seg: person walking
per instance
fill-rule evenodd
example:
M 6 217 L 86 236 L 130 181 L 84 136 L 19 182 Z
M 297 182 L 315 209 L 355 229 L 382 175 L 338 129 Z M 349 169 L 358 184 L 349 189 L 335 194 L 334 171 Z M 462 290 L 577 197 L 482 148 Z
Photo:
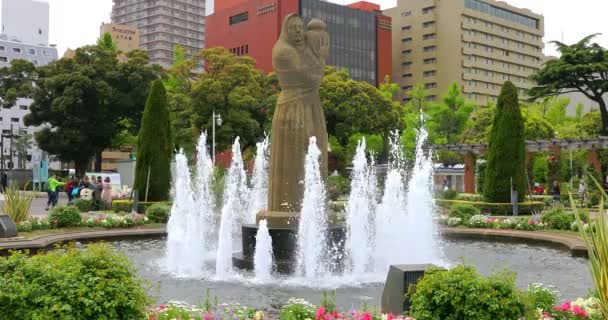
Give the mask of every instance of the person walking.
M 48 180 L 48 191 L 47 189 L 48 197 L 47 206 L 46 210 L 48 210 L 52 207 L 56 207 L 58 200 L 58 188 L 59 188 L 65 185 L 66 184 L 60 181 L 58 176 L 56 175 L 51 177 Z
M 559 184 L 557 180 L 555 180 L 553 184 L 552 190 L 553 204 L 554 207 L 558 206 L 560 204 L 561 196 L 561 190 Z
M 103 204 L 102 201 L 103 184 L 101 176 L 98 176 L 94 184 L 93 194 L 94 202 L 94 206 L 95 206 L 97 210 L 101 209 Z
M 101 197 L 105 208 L 111 208 L 112 202 L 112 188 L 111 181 L 109 177 L 104 178 L 103 186 L 103 190 L 101 194 Z
M 68 205 L 72 205 L 74 202 L 74 198 L 73 191 L 76 187 L 76 183 L 74 179 L 75 178 L 69 178 L 64 189 L 68 197 Z

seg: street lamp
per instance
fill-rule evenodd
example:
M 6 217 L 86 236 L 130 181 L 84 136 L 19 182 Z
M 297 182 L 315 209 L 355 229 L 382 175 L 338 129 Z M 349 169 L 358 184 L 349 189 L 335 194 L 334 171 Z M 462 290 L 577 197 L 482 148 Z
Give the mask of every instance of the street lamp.
M 216 157 L 216 146 L 215 129 L 217 123 L 217 126 L 221 126 L 223 121 L 220 114 L 216 114 L 214 110 L 213 112 L 212 119 L 213 124 L 212 125 L 212 153 L 213 165 L 215 165 Z

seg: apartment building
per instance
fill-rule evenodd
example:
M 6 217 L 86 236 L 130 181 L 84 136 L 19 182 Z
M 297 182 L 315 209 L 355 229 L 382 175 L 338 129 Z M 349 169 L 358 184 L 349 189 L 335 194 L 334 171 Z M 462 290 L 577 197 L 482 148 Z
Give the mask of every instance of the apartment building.
M 200 51 L 205 45 L 205 0 L 113 0 L 112 23 L 126 25 L 138 28 L 140 33 L 140 49 L 148 52 L 152 63 L 157 63 L 164 67 L 170 67 L 173 63 L 174 46 L 179 45 L 185 48 L 187 55 Z
M 517 8 L 500 1 L 488 0 L 398 0 L 396 7 L 385 10 L 384 13 L 392 18 L 393 34 L 393 81 L 399 84 L 403 91 L 400 97 L 404 103 L 410 99 L 404 93 L 418 83 L 422 83 L 429 95 L 427 99 L 433 101 L 437 100 L 447 91 L 450 84 L 454 82 L 460 83 L 467 98 L 478 104 L 485 104 L 496 101 L 503 83 L 508 80 L 517 86 L 522 96 L 534 85 L 529 76 L 541 66 L 543 58 L 544 17 L 525 9 Z

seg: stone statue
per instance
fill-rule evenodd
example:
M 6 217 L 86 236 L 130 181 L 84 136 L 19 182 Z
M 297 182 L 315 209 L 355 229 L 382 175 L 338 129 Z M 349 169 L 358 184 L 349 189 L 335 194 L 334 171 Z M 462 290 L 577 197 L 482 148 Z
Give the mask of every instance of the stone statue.
M 319 90 L 324 74 L 325 63 L 329 52 L 329 36 L 324 22 L 315 18 L 310 22 L 305 33 L 303 19 L 295 14 L 290 14 L 284 19 L 280 37 L 273 49 L 272 56 L 273 65 L 278 77 L 281 90 L 274 113 L 271 135 L 271 151 L 269 167 L 269 178 L 268 211 L 258 214 L 258 220 L 267 219 L 270 225 L 275 226 L 286 225 L 299 216 L 303 196 L 304 162 L 310 137 L 316 137 L 318 146 L 322 153 L 320 161 L 323 175 L 327 176 L 327 161 L 328 139 L 325 118 L 319 95 Z

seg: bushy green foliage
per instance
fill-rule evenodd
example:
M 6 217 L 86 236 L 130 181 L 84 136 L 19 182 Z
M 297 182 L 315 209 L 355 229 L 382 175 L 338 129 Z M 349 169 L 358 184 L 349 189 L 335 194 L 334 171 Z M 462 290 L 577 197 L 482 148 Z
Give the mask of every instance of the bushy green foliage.
M 497 110 L 493 124 L 489 142 L 489 151 L 487 157 L 487 165 L 483 190 L 485 199 L 490 202 L 509 202 L 511 197 L 511 184 L 518 193 L 520 199 L 524 199 L 526 192 L 525 167 L 526 162 L 525 147 L 525 125 L 520 110 L 517 89 L 511 82 L 507 81 L 503 86 L 497 105 Z
M 279 317 L 280 320 L 299 320 L 314 319 L 315 315 L 316 307 L 309 303 L 303 300 L 295 299 L 291 299 L 286 306 L 281 309 Z
M 441 199 L 452 200 L 457 198 L 458 194 L 455 190 L 451 189 L 447 189 L 449 190 L 441 190 L 440 193 L 440 197 Z
M 133 207 L 133 201 L 129 200 L 116 200 L 112 201 L 112 207 L 115 212 L 131 212 Z
M 81 199 L 77 199 L 75 202 L 76 209 L 77 207 L 80 212 L 87 212 L 91 210 L 92 206 L 92 201 L 90 200 Z
M 541 183 L 542 184 L 546 184 L 548 180 L 547 180 L 549 172 L 549 166 L 548 168 L 547 158 L 543 156 L 537 156 L 534 158 L 533 167 L 533 174 L 535 182 Z
M 456 204 L 449 209 L 449 217 L 454 218 L 458 217 L 462 219 L 462 221 L 467 221 L 473 216 L 481 213 L 481 211 L 477 208 L 471 205 L 461 204 Z
M 170 119 L 165 90 L 162 81 L 158 80 L 153 82 L 142 119 L 142 126 L 138 137 L 136 171 L 135 176 L 134 189 L 138 190 L 140 200 L 145 200 L 147 190 L 148 201 L 163 201 L 167 200 L 171 181 L 170 163 L 172 152 L 172 142 L 170 130 Z
M 170 214 L 171 208 L 171 207 L 165 204 L 161 203 L 157 203 L 149 207 L 146 211 L 146 215 L 152 222 L 161 223 L 166 223 L 168 220 Z
M 57 207 L 52 210 L 49 216 L 49 220 L 52 226 L 57 228 L 66 227 L 74 227 L 80 225 L 82 220 L 79 209 L 73 206 L 65 206 L 63 207 Z
M 560 230 L 570 230 L 572 224 L 575 220 L 574 214 L 569 214 L 564 212 L 560 209 L 555 209 L 547 211 L 541 215 L 541 222 L 548 225 L 550 228 Z
M 502 215 L 512 215 L 512 203 L 494 203 L 474 201 L 456 200 L 452 200 L 436 199 L 435 202 L 439 207 L 447 209 L 457 204 L 471 205 L 479 209 L 483 214 Z M 545 207 L 545 202 L 535 201 L 530 202 L 526 201 L 518 204 L 519 210 L 519 214 L 530 214 L 535 211 L 539 212 Z
M 0 258 L 0 319 L 27 320 L 65 319 L 78 320 L 98 319 L 102 320 L 123 319 L 143 319 L 145 315 L 145 307 L 148 301 L 142 281 L 137 278 L 136 270 L 127 257 L 110 249 L 106 245 L 96 244 L 85 250 L 70 249 L 66 251 L 62 250 L 31 256 L 21 253 L 12 253 L 10 257 Z
M 484 202 L 483 201 L 483 195 L 477 194 L 461 193 L 456 196 L 455 200 L 472 201 Z
M 526 302 L 528 305 L 527 309 L 532 310 L 540 309 L 547 311 L 552 309 L 556 305 L 557 299 L 556 292 L 547 287 L 545 287 L 541 284 L 537 283 L 534 283 L 529 285 L 527 290 L 524 293 Z
M 346 178 L 340 175 L 334 176 L 329 176 L 327 180 L 327 192 L 330 199 L 334 201 L 337 200 L 340 196 L 348 194 L 350 191 L 350 181 Z
M 0 206 L 0 213 L 7 215 L 16 223 L 18 223 L 27 220 L 29 212 L 30 206 L 35 196 L 35 192 L 30 192 L 20 191 L 16 183 L 11 183 L 4 190 L 4 200 L 2 206 Z
M 507 274 L 502 274 L 485 277 L 478 275 L 474 267 L 466 266 L 458 266 L 448 271 L 435 269 L 427 271 L 422 279 L 410 291 L 412 306 L 411 310 L 414 317 L 419 320 L 451 320 L 470 319 L 483 320 L 506 319 L 517 319 L 525 313 L 525 303 L 522 295 L 516 287 L 513 275 Z

